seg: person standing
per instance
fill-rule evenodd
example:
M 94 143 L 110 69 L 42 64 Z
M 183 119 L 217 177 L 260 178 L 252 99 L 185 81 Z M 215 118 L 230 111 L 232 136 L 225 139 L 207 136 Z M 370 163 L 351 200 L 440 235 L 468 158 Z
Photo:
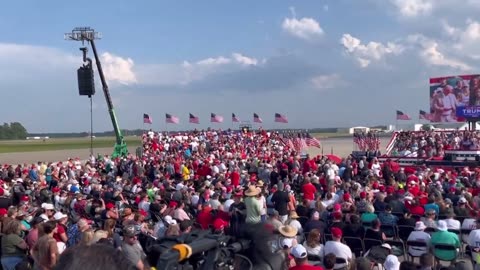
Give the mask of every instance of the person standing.
M 260 200 L 259 199 L 260 189 L 254 186 L 249 186 L 249 188 L 245 193 L 246 198 L 245 199 L 244 204 L 245 202 L 246 212 L 246 223 L 254 224 L 262 222 L 261 221 L 261 214 L 262 204 Z
M 32 250 L 32 254 L 36 268 L 40 270 L 51 270 L 55 266 L 57 261 L 59 257 L 59 253 L 58 249 L 57 242 L 53 236 L 57 231 L 57 225 L 55 221 L 50 221 L 42 224 L 43 234 L 38 240 Z
M 285 223 L 288 217 L 288 202 L 290 201 L 288 193 L 284 191 L 284 186 L 283 182 L 279 182 L 278 185 L 278 189 L 273 195 L 271 200 L 274 205 L 276 211 L 278 211 L 280 216 L 280 222 Z

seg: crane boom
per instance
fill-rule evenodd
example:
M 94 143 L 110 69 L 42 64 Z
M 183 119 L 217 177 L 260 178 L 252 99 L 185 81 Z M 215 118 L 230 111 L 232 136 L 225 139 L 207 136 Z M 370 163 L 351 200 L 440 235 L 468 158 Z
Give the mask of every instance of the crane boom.
M 116 138 L 116 143 L 114 147 L 114 151 L 112 155 L 113 157 L 126 156 L 128 153 L 128 149 L 123 137 L 120 129 L 118 123 L 113 104 L 110 94 L 108 86 L 105 78 L 101 64 L 96 48 L 95 43 L 93 38 L 87 41 L 89 41 L 93 51 L 98 71 L 101 81 L 103 90 L 107 105 L 110 117 L 114 130 Z

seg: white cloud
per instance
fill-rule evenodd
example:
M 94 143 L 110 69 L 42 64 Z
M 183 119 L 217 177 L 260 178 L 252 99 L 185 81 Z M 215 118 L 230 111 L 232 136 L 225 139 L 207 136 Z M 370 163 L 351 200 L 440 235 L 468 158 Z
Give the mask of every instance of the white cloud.
M 423 61 L 429 65 L 436 66 L 442 66 L 447 67 L 458 70 L 466 71 L 472 69 L 468 64 L 461 61 L 452 57 L 446 56 L 438 42 L 419 34 L 414 35 L 410 35 L 407 39 L 407 41 L 415 45 L 419 45 L 419 54 Z
M 401 15 L 405 17 L 417 17 L 415 16 L 430 14 L 433 8 L 433 1 L 431 0 L 390 0 L 390 1 L 396 8 L 400 14 Z
M 185 86 L 193 82 L 202 80 L 210 75 L 259 65 L 265 64 L 265 60 L 260 61 L 253 57 L 246 56 L 240 53 L 236 52 L 228 57 L 222 56 L 205 58 L 197 61 L 186 61 L 186 60 L 179 64 L 166 64 L 140 65 L 135 68 L 135 72 L 138 76 L 138 80 L 139 84 L 165 86 Z
M 134 66 L 133 60 L 129 58 L 123 58 L 107 52 L 106 52 L 101 55 L 102 65 L 105 76 L 108 81 L 113 82 L 118 82 L 122 84 L 127 85 L 138 82 L 136 76 L 133 70 Z
M 243 55 L 239 53 L 233 53 L 232 56 L 235 61 L 241 64 L 246 65 L 257 65 L 258 61 L 257 59 L 248 57 Z
M 322 90 L 331 89 L 341 87 L 346 85 L 346 82 L 344 82 L 339 74 L 329 74 L 327 75 L 319 75 L 312 78 L 311 81 L 312 84 L 315 89 Z
M 294 17 L 292 18 L 285 18 L 282 24 L 282 29 L 291 35 L 298 38 L 306 40 L 313 40 L 322 36 L 324 32 L 319 23 L 315 19 L 311 18 L 305 18 L 298 19 Z
M 343 46 L 348 54 L 353 56 L 360 66 L 364 68 L 369 66 L 372 61 L 378 61 L 382 60 L 385 56 L 390 54 L 397 55 L 401 54 L 404 49 L 402 45 L 396 43 L 390 42 L 384 44 L 377 42 L 372 41 L 367 44 L 362 44 L 361 40 L 347 33 L 342 36 L 340 42 Z
M 209 58 L 201 60 L 197 62 L 195 62 L 199 65 L 204 65 L 208 66 L 213 65 L 222 65 L 227 64 L 231 62 L 231 59 L 221 56 L 219 57 L 213 58 Z

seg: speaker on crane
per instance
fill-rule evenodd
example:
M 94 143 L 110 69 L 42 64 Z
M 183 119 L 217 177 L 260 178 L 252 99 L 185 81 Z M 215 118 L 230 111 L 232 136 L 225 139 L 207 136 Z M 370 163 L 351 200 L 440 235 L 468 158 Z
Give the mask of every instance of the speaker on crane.
M 87 65 L 85 66 L 81 66 L 77 71 L 78 86 L 79 90 L 79 95 L 84 96 L 93 96 L 95 93 L 94 74 L 93 69 L 91 65 Z

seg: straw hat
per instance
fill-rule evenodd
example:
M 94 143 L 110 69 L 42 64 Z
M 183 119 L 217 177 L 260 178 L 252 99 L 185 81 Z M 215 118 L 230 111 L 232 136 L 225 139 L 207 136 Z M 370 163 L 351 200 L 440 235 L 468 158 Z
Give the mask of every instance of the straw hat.
M 299 217 L 296 211 L 291 211 L 289 217 L 292 219 L 298 219 Z
M 256 185 L 256 187 L 263 187 L 264 186 L 264 182 L 261 180 L 259 180 Z
M 298 231 L 297 228 L 294 227 L 289 225 L 284 225 L 286 226 L 282 226 L 278 229 L 280 234 L 286 237 L 294 237 L 296 236 Z
M 254 186 L 249 186 L 248 190 L 246 191 L 245 192 L 245 196 L 251 197 L 256 196 L 261 192 L 260 189 Z

